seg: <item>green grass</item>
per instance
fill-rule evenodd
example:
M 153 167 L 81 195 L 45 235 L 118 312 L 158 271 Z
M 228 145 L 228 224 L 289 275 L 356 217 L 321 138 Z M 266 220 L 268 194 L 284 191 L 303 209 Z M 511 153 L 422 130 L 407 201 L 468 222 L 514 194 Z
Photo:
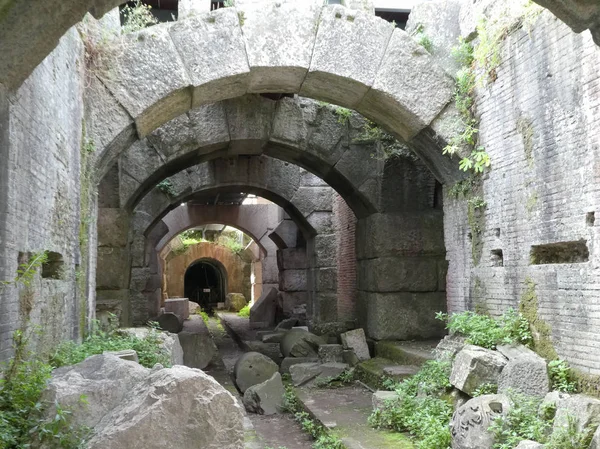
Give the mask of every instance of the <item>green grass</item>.
M 237 313 L 238 316 L 243 317 L 249 317 L 250 315 L 250 306 L 249 304 L 245 306 Z

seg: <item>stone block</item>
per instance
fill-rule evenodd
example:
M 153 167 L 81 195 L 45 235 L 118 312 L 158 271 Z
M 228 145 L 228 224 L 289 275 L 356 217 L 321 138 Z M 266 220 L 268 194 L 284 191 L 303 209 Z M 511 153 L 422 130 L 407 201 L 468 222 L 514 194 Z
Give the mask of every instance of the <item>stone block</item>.
M 435 62 L 431 55 L 402 30 L 396 28 L 391 36 L 371 89 L 367 92 L 357 109 L 364 115 L 372 118 L 382 126 L 398 134 L 404 139 L 408 141 L 432 121 L 453 98 L 455 88 L 453 79 L 439 66 Z
M 294 364 L 289 367 L 289 371 L 291 375 L 294 386 L 301 386 L 311 381 L 317 377 L 321 373 L 320 364 L 318 363 L 301 363 L 297 364 Z
M 322 268 L 315 270 L 314 275 L 315 279 L 315 283 L 317 291 L 322 292 L 337 292 L 338 271 L 337 268 Z
M 342 356 L 343 362 L 349 365 L 350 366 L 354 366 L 360 363 L 360 359 L 357 356 L 353 350 L 343 350 Z
M 156 319 L 161 329 L 173 333 L 179 333 L 183 328 L 183 318 L 171 312 L 164 312 Z
M 274 332 L 276 333 L 272 333 L 264 334 L 261 338 L 262 342 L 267 343 L 280 343 L 283 338 L 285 334 L 285 332 Z
M 278 323 L 276 327 L 275 326 L 275 331 L 283 331 L 293 329 L 291 328 L 295 326 L 298 324 L 298 320 L 295 318 L 287 318 Z
M 568 427 L 568 421 L 570 416 L 574 418 L 576 423 L 577 432 L 581 432 L 589 426 L 594 427 L 600 425 L 600 399 L 594 398 L 581 394 L 577 394 L 558 401 L 556 411 L 554 422 L 554 432 L 558 429 Z
M 281 354 L 280 347 L 280 343 L 268 343 L 260 341 L 244 341 L 243 344 L 247 349 L 248 351 L 257 352 L 262 354 L 271 359 L 274 363 L 279 364 L 283 358 Z
M 98 208 L 98 246 L 117 247 L 125 247 L 128 242 L 128 234 L 129 230 L 128 221 L 128 214 L 123 210 L 119 208 Z
M 421 258 L 384 257 L 380 258 L 362 260 L 358 261 L 358 288 L 363 291 L 388 292 L 408 291 L 413 292 L 432 292 L 438 290 L 438 258 L 433 257 Z
M 277 252 L 277 263 L 279 270 L 288 270 L 305 269 L 308 267 L 307 263 L 306 250 L 303 248 L 286 248 L 284 249 L 279 249 Z
M 195 302 L 191 301 L 189 301 L 188 304 L 189 310 L 189 314 L 192 315 L 196 314 L 200 309 L 201 309 L 199 304 Z
M 271 415 L 283 412 L 285 389 L 279 372 L 275 372 L 270 379 L 250 387 L 244 393 L 242 401 L 247 411 L 252 413 L 256 413 L 262 415 Z
M 319 357 L 285 357 L 282 361 L 279 368 L 279 372 L 282 374 L 290 374 L 290 367 L 297 364 L 302 364 L 306 363 L 310 364 L 319 363 Z
M 387 45 L 394 29 L 393 25 L 367 13 L 347 9 L 340 6 L 325 6 L 321 13 L 309 73 L 304 81 L 300 95 L 315 98 L 355 109 L 367 92 L 374 81 Z M 332 58 L 333 53 L 336 57 Z
M 165 312 L 170 312 L 175 314 L 179 316 L 183 320 L 188 319 L 190 315 L 189 310 L 189 300 L 186 298 L 170 298 L 165 300 L 164 305 Z
M 281 221 L 273 231 L 269 233 L 269 237 L 277 246 L 280 249 L 294 248 L 298 241 L 298 233 L 299 231 L 297 225 L 291 220 L 285 220 Z
M 305 314 L 300 317 L 297 313 L 298 308 L 303 306 L 305 307 L 308 301 L 308 296 L 307 292 L 280 292 L 283 312 L 284 316 L 293 317 L 290 319 L 305 319 Z
M 280 345 L 281 352 L 284 357 L 318 357 L 318 349 L 320 345 L 325 344 L 325 341 L 321 338 L 303 329 L 293 328 L 284 335 Z
M 247 301 L 245 297 L 242 293 L 227 293 L 225 303 L 225 308 L 228 310 L 238 312 L 247 305 Z
M 306 270 L 286 270 L 284 271 L 280 271 L 279 275 L 280 277 L 280 285 L 279 287 L 281 291 L 287 291 L 291 292 L 300 291 L 307 291 L 307 274 Z
M 242 96 L 247 92 L 249 66 L 237 12 L 235 8 L 221 8 L 215 11 L 172 24 L 170 31 L 175 46 L 190 76 L 193 87 L 192 103 L 193 107 L 226 99 Z
M 452 437 L 452 449 L 491 449 L 494 443 L 494 435 L 488 430 L 494 419 L 502 415 L 506 415 L 510 409 L 510 401 L 508 397 L 504 395 L 484 395 L 469 400 L 455 411 L 450 424 Z
M 183 350 L 178 335 L 173 333 L 155 331 L 147 327 L 140 327 L 136 328 L 120 328 L 118 332 L 126 333 L 142 339 L 147 337 L 149 334 L 154 333 L 160 341 L 160 348 L 164 350 L 169 355 L 172 366 L 184 364 L 183 357 Z
M 249 319 L 251 327 L 259 323 L 265 323 L 267 328 L 274 325 L 275 321 L 277 304 L 278 292 L 276 288 L 263 289 L 263 293 L 250 309 L 250 317 Z
M 211 336 L 208 332 L 189 332 L 184 330 L 178 334 L 183 351 L 183 364 L 186 366 L 203 370 L 219 361 L 219 357 L 218 350 Z
M 327 344 L 319 346 L 318 353 L 319 358 L 322 363 L 335 362 L 340 363 L 344 363 L 343 356 L 343 349 L 342 345 L 336 344 Z
M 497 352 L 472 345 L 467 345 L 457 354 L 453 364 L 450 379 L 451 384 L 460 390 L 470 395 L 478 388 L 485 384 L 493 384 L 498 385 L 501 373 L 508 361 L 503 355 Z
M 508 362 L 503 369 L 499 378 L 498 389 L 498 393 L 507 393 L 511 390 L 518 391 L 529 396 L 534 396 L 542 398 L 550 391 L 550 382 L 547 370 L 546 361 L 534 352 L 527 348 L 520 345 L 515 347 L 509 346 L 499 345 L 496 350 L 508 358 Z
M 317 380 L 322 379 L 320 380 L 331 379 L 336 378 L 349 368 L 349 364 L 334 362 L 328 362 L 320 365 L 320 369 L 321 371 L 317 377 Z
M 360 361 L 364 361 L 370 359 L 370 354 L 366 339 L 364 330 L 361 328 L 353 330 L 341 334 L 340 336 L 342 343 L 344 349 L 352 349 Z
M 375 391 L 372 396 L 372 402 L 373 410 L 379 410 L 383 409 L 386 404 L 390 402 L 398 399 L 398 394 L 394 391 L 383 391 Z
M 466 343 L 466 338 L 458 335 L 447 335 L 439 342 L 434 351 L 435 357 L 441 360 L 453 360 L 457 353 L 461 351 L 465 347 Z
M 446 309 L 446 296 L 444 292 L 420 293 L 376 293 L 359 291 L 359 301 L 366 310 L 366 331 L 369 337 L 378 340 L 403 340 L 440 338 L 445 334 L 444 325 L 440 321 L 435 319 L 435 313 Z
M 298 92 L 309 68 L 312 52 L 314 45 L 317 22 L 321 9 L 316 2 L 271 2 L 245 6 L 235 5 L 244 16 L 243 31 L 251 73 L 248 92 Z M 287 19 L 294 17 L 293 22 Z
M 245 393 L 247 389 L 252 386 L 260 384 L 272 378 L 274 374 L 278 372 L 279 367 L 271 359 L 264 355 L 256 352 L 247 352 L 240 357 L 236 362 L 233 372 L 233 376 L 236 386 L 241 393 Z
M 131 361 L 138 363 L 139 363 L 138 355 L 136 351 L 131 349 L 124 349 L 126 350 L 114 351 L 104 351 L 103 354 L 110 354 L 115 356 L 121 359 Z
M 189 110 L 192 103 L 191 93 L 188 88 L 191 83 L 179 53 L 169 33 L 170 24 L 162 24 L 123 36 L 105 50 L 118 56 L 118 63 L 99 71 L 102 80 L 114 96 L 135 120 L 138 135 L 142 138 L 159 126 Z
M 96 283 L 97 288 L 103 290 L 108 289 L 112 290 L 129 288 L 129 277 L 128 256 L 126 248 L 120 247 L 98 247 Z
M 188 17 L 202 13 L 210 11 L 211 7 L 211 0 L 179 0 L 178 5 L 178 20 L 182 20 Z

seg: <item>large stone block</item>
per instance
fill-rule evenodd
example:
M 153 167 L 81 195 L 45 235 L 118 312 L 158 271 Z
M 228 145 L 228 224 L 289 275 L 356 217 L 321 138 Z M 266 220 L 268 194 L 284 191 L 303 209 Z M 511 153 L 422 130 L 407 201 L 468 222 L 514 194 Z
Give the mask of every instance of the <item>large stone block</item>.
M 366 310 L 366 319 L 365 328 L 368 336 L 377 340 L 402 340 L 440 338 L 445 334 L 443 323 L 435 319 L 435 313 L 446 309 L 446 293 L 407 293 L 403 292 L 391 293 L 375 293 L 359 291 L 359 307 Z
M 243 403 L 247 411 L 264 415 L 271 415 L 283 412 L 285 389 L 279 372 L 275 372 L 271 378 L 259 384 L 253 385 L 246 390 L 243 397 Z
M 307 269 L 307 261 L 306 250 L 303 248 L 286 248 L 284 249 L 279 249 L 277 252 L 277 261 L 279 270 Z
M 307 291 L 307 271 L 303 269 L 299 270 L 290 270 L 280 271 L 279 275 L 280 277 L 280 290 L 293 292 L 298 291 Z
M 280 345 L 281 351 L 284 357 L 318 357 L 318 347 L 326 343 L 322 338 L 302 329 L 295 328 L 287 332 L 282 340 Z
M 98 247 L 96 283 L 98 289 L 125 289 L 129 287 L 129 266 L 128 262 L 129 256 L 125 247 Z
M 508 397 L 504 395 L 484 395 L 469 400 L 455 411 L 451 421 L 452 445 L 452 449 L 491 449 L 494 443 L 494 435 L 488 429 L 494 420 L 498 417 L 503 415 L 506 416 L 510 409 L 510 402 Z
M 183 320 L 189 319 L 189 300 L 186 298 L 170 298 L 166 299 L 164 304 L 165 312 L 171 312 L 179 316 Z
M 128 242 L 129 221 L 128 215 L 125 211 L 119 208 L 98 208 L 98 246 L 117 247 L 125 247 Z
M 357 108 L 365 116 L 372 117 L 381 125 L 408 141 L 432 121 L 453 98 L 455 89 L 454 81 L 434 61 L 431 55 L 402 30 L 396 28 L 389 41 L 372 87 L 367 93 Z
M 226 309 L 238 312 L 247 305 L 246 297 L 241 293 L 228 293 L 226 296 L 225 305 Z
M 303 306 L 306 307 L 308 300 L 308 292 L 280 292 L 281 297 L 282 307 L 284 316 L 289 317 L 294 317 L 300 319 L 306 316 L 298 316 L 297 312 L 299 308 Z
M 508 358 L 508 362 L 503 369 L 499 378 L 498 389 L 498 393 L 507 393 L 511 390 L 518 391 L 529 396 L 544 397 L 548 392 L 550 388 L 550 383 L 548 375 L 546 361 L 541 357 L 531 350 L 523 346 L 509 346 L 499 345 L 496 350 Z
M 364 331 L 361 327 L 358 329 L 352 330 L 341 334 L 340 336 L 342 343 L 344 349 L 350 349 L 354 351 L 359 360 L 363 361 L 368 360 L 371 358 Z
M 269 233 L 269 237 L 280 249 L 293 248 L 297 245 L 299 235 L 299 231 L 297 225 L 291 220 L 286 219 L 281 221 L 273 231 Z
M 282 374 L 290 374 L 290 367 L 294 365 L 304 363 L 312 364 L 320 362 L 318 357 L 285 357 L 282 361 L 279 368 L 279 372 Z
M 170 33 L 178 53 L 190 76 L 193 87 L 193 96 L 192 103 L 193 107 L 229 98 L 234 98 L 245 94 L 247 90 L 249 67 L 238 15 L 234 8 L 221 8 L 215 11 L 174 23 L 170 28 Z
M 106 67 L 100 68 L 100 77 L 115 97 L 135 120 L 138 136 L 143 137 L 165 122 L 182 114 L 191 108 L 190 79 L 169 33 L 170 24 L 161 24 L 124 36 L 106 49 L 114 57 L 106 58 Z
M 263 293 L 250 309 L 250 316 L 249 320 L 251 326 L 266 327 L 274 326 L 275 322 L 278 293 L 276 288 L 263 289 Z
M 319 346 L 318 355 L 322 363 L 335 362 L 340 363 L 344 363 L 343 354 L 344 349 L 342 345 L 336 344 L 327 344 Z
M 167 332 L 160 332 L 154 331 L 148 327 L 140 327 L 136 328 L 122 328 L 118 330 L 121 332 L 136 336 L 138 338 L 145 338 L 150 334 L 154 333 L 161 342 L 160 347 L 170 355 L 171 365 L 183 365 L 183 350 L 178 336 L 179 335 Z
M 338 6 L 325 6 L 321 13 L 309 72 L 302 86 L 301 95 L 326 101 L 355 109 L 374 82 L 378 70 L 394 28 L 392 24 L 367 13 L 348 9 Z
M 298 92 L 309 68 L 314 45 L 317 22 L 321 9 L 317 2 L 305 1 L 307 2 L 272 2 L 245 6 L 235 4 L 243 18 L 243 33 L 246 43 L 247 56 L 251 72 L 248 92 Z M 291 22 L 288 17 L 295 17 Z
M 218 350 L 211 336 L 208 332 L 191 332 L 184 330 L 178 334 L 183 351 L 183 355 L 184 365 L 192 368 L 196 368 L 204 370 L 212 364 L 216 364 L 219 360 Z
M 498 385 L 502 371 L 508 361 L 503 355 L 498 352 L 472 345 L 466 345 L 456 356 L 453 363 L 450 381 L 456 388 L 470 395 L 478 388 L 485 384 L 491 384 Z
M 594 398 L 581 394 L 577 394 L 557 401 L 556 412 L 554 423 L 554 430 L 568 428 L 569 417 L 575 418 L 577 432 L 581 432 L 588 427 L 595 427 L 600 425 L 600 399 Z
M 358 280 L 358 288 L 363 291 L 386 292 L 408 291 L 413 292 L 430 292 L 438 290 L 438 265 L 439 259 L 431 257 L 421 258 L 385 257 L 381 258 L 360 260 L 358 264 L 359 275 Z

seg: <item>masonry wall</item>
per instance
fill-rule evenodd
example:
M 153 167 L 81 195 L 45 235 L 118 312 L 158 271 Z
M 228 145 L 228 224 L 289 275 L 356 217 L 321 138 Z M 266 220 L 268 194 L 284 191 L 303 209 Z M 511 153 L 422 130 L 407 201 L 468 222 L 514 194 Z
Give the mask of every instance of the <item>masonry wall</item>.
M 356 240 L 356 225 L 357 221 L 355 215 L 341 196 L 336 193 L 333 203 L 333 217 L 334 227 L 336 231 L 337 255 L 337 298 L 338 320 L 343 321 L 356 319 L 357 281 Z
M 41 326 L 40 336 L 32 332 L 32 348 L 42 353 L 49 352 L 62 339 L 80 337 L 88 324 L 94 308 L 90 306 L 88 268 L 93 269 L 95 256 L 80 250 L 80 240 L 85 248 L 90 240 L 94 241 L 95 206 L 92 201 L 80 202 L 80 172 L 93 156 L 92 151 L 81 161 L 83 116 L 83 46 L 74 27 L 61 39 L 57 48 L 37 67 L 33 73 L 16 92 L 0 91 L 0 280 L 12 281 L 15 277 L 19 263 L 27 263 L 30 254 L 48 251 L 61 255 L 64 262 L 51 277 L 41 278 L 39 269 L 30 287 L 7 285 L 0 294 L 0 361 L 8 358 L 12 352 L 12 334 L 18 328 Z M 80 204 L 85 204 L 86 214 L 81 214 Z M 83 219 L 87 222 L 80 230 L 80 224 Z
M 491 157 L 492 167 L 484 177 L 482 197 L 487 205 L 477 220 L 482 229 L 481 246 L 473 251 L 474 219 L 468 217 L 466 200 L 449 197 L 449 185 L 445 190 L 445 239 L 449 264 L 447 282 L 449 310 L 454 311 L 479 308 L 494 314 L 518 307 L 525 298 L 537 303 L 537 314 L 551 327 L 551 340 L 559 355 L 584 372 L 600 374 L 600 224 L 600 68 L 600 47 L 595 46 L 589 33 L 576 34 L 545 10 L 528 31 L 522 29 L 508 36 L 501 45 L 502 61 L 497 70 L 497 79 L 487 86 L 478 88 L 476 106 L 480 120 L 481 143 Z

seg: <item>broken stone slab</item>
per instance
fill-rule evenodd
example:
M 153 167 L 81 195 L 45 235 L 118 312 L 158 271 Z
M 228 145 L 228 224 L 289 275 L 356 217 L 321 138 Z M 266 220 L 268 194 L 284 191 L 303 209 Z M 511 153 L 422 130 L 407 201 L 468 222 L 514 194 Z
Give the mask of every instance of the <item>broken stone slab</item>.
M 170 298 L 165 300 L 164 308 L 165 312 L 169 312 L 173 313 L 178 316 L 183 320 L 188 319 L 190 314 L 189 309 L 189 300 L 186 298 Z
M 183 319 L 174 313 L 170 312 L 166 312 L 161 314 L 157 319 L 160 328 L 166 331 L 177 334 L 183 329 Z
M 238 312 L 247 305 L 246 297 L 241 293 L 227 293 L 225 303 L 225 308 L 231 311 Z
M 59 403 L 73 412 L 71 423 L 76 426 L 86 426 L 93 430 L 91 438 L 85 446 L 92 449 L 150 447 L 171 447 L 173 441 L 177 441 L 177 447 L 182 449 L 227 447 L 232 448 L 243 448 L 243 412 L 234 397 L 210 376 L 201 371 L 182 366 L 163 368 L 147 369 L 136 363 L 123 360 L 109 354 L 92 356 L 77 365 L 55 369 L 41 398 L 51 406 L 45 411 L 47 417 L 54 417 L 56 413 L 54 404 Z M 81 400 L 82 395 L 87 397 L 84 405 Z
M 281 353 L 282 353 L 284 357 L 318 357 L 318 349 L 320 345 L 325 344 L 325 341 L 321 338 L 303 329 L 293 328 L 285 334 L 280 344 Z
M 530 440 L 523 440 L 514 448 L 517 449 L 543 449 L 545 446 L 543 444 Z
M 291 329 L 298 324 L 298 319 L 296 318 L 288 318 L 283 320 L 275 327 L 275 331 L 291 330 L 289 329 Z
M 133 361 L 134 362 L 139 363 L 138 355 L 136 351 L 131 349 L 124 349 L 126 350 L 114 351 L 104 351 L 103 354 L 110 354 L 125 360 Z
M 456 355 L 465 347 L 466 343 L 466 338 L 458 335 L 447 335 L 441 340 L 433 351 L 436 359 L 441 360 L 453 360 Z
M 254 303 L 250 309 L 250 315 L 249 320 L 251 328 L 269 328 L 274 325 L 275 321 L 278 299 L 278 292 L 276 288 L 272 287 L 267 290 L 263 290 L 263 292 L 259 299 Z
M 282 360 L 278 371 L 282 374 L 290 374 L 290 367 L 297 364 L 306 363 L 319 363 L 319 357 L 287 357 Z
M 561 428 L 568 428 L 569 417 L 573 417 L 576 421 L 577 431 L 581 432 L 586 428 L 600 425 L 600 399 L 593 398 L 582 394 L 577 394 L 558 401 L 556 411 L 553 427 L 554 431 Z
M 364 331 L 361 327 L 358 329 L 352 330 L 341 334 L 340 336 L 342 343 L 344 349 L 352 349 L 360 361 L 364 361 L 370 359 L 370 355 Z
M 319 346 L 318 351 L 318 355 L 322 363 L 333 362 L 343 363 L 343 349 L 342 345 L 336 344 L 327 344 Z
M 264 415 L 271 415 L 282 412 L 285 390 L 280 373 L 276 371 L 271 378 L 259 384 L 249 387 L 245 392 L 243 398 L 243 404 L 248 412 Z
M 349 368 L 349 365 L 344 363 L 331 362 L 327 362 L 320 365 L 320 369 L 321 371 L 317 377 L 317 379 L 329 379 L 336 378 Z
M 285 334 L 285 332 L 275 332 L 273 333 L 266 333 L 262 335 L 261 339 L 263 343 L 280 343 L 283 338 Z
M 283 358 L 281 354 L 280 347 L 280 343 L 268 343 L 256 341 L 244 341 L 243 344 L 247 349 L 248 351 L 261 353 L 269 358 L 278 365 L 280 364 Z
M 485 395 L 469 400 L 455 411 L 450 424 L 452 437 L 452 449 L 491 449 L 494 443 L 494 435 L 488 430 L 494 419 L 502 415 L 506 415 L 510 409 L 510 401 L 507 395 Z
M 393 391 L 388 391 L 380 390 L 375 392 L 374 392 L 372 396 L 372 400 L 373 410 L 383 409 L 386 404 L 390 402 L 398 399 L 399 397 L 397 393 Z
M 550 382 L 547 370 L 547 365 L 545 360 L 534 352 L 522 345 L 512 346 L 499 345 L 496 350 L 508 358 L 508 362 L 504 367 L 501 372 L 498 384 L 498 393 L 506 393 L 510 390 L 518 391 L 529 396 L 543 397 L 550 391 Z
M 204 333 L 183 331 L 178 334 L 183 351 L 183 365 L 193 368 L 204 369 L 210 365 L 218 362 L 219 359 L 218 350 L 211 336 L 208 332 Z
M 301 363 L 299 364 L 295 364 L 289 367 L 289 371 L 291 375 L 293 384 L 295 386 L 301 386 L 315 379 L 321 372 L 320 363 Z
M 148 335 L 154 335 L 161 342 L 159 346 L 161 350 L 164 350 L 169 355 L 171 364 L 172 366 L 184 364 L 183 353 L 183 349 L 180 342 L 179 336 L 176 334 L 164 331 L 160 331 L 146 327 L 141 327 L 139 328 L 125 328 L 119 329 L 119 332 L 137 337 L 143 339 L 148 337 Z
M 478 388 L 485 384 L 498 384 L 501 373 L 508 360 L 501 354 L 495 351 L 472 345 L 467 345 L 457 354 L 453 364 L 450 379 L 451 384 L 460 390 L 470 395 Z
M 272 377 L 274 373 L 278 372 L 279 368 L 276 363 L 266 356 L 257 352 L 249 352 L 242 355 L 236 362 L 233 373 L 233 378 L 236 386 L 241 393 L 245 393 L 247 389 L 254 385 L 264 382 Z

